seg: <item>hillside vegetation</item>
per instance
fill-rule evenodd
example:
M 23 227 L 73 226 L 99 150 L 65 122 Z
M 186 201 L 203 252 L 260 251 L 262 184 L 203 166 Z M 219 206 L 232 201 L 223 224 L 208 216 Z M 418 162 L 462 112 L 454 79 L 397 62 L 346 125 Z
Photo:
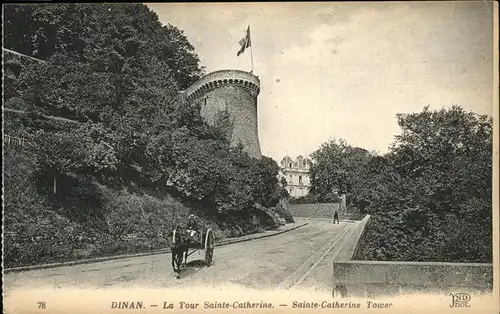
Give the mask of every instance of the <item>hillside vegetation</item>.
M 457 106 L 447 109 L 432 111 L 426 108 L 421 112 L 396 116 L 402 133 L 397 136 L 388 153 L 384 155 L 375 154 L 340 141 L 333 140 L 325 144 L 313 154 L 314 164 L 312 170 L 312 192 L 321 202 L 334 198 L 333 190 L 347 193 L 347 206 L 372 216 L 358 255 L 358 259 L 375 260 L 472 262 L 492 262 L 492 118 L 468 112 Z
M 168 233 L 176 223 L 182 223 L 190 212 L 196 212 L 215 230 L 218 238 L 254 232 L 277 225 L 271 210 L 285 193 L 277 181 L 278 166 L 272 159 L 264 157 L 260 160 L 251 158 L 239 147 L 231 147 L 225 135 L 228 127 L 227 117 L 223 117 L 213 126 L 207 125 L 201 117 L 198 108 L 184 101 L 180 92 L 202 76 L 204 71 L 193 47 L 180 29 L 171 25 L 162 26 L 156 14 L 141 4 L 42 4 L 38 5 L 5 5 L 4 18 L 5 48 L 43 60 L 38 62 L 12 54 L 5 53 L 5 134 L 24 141 L 12 141 L 5 149 L 4 165 L 5 187 L 5 240 L 4 262 L 6 267 L 119 253 L 145 251 L 166 246 L 169 240 Z

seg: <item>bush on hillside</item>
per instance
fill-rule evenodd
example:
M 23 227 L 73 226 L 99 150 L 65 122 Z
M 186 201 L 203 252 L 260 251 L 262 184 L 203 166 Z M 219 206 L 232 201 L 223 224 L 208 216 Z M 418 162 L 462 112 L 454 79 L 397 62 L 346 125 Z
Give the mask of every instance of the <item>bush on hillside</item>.
M 168 234 L 173 230 L 176 224 L 187 220 L 190 211 L 184 206 L 170 197 L 166 197 L 162 200 L 146 194 L 140 195 L 131 193 L 126 190 L 115 191 L 104 186 L 100 186 L 105 198 L 103 209 L 106 221 L 109 228 L 109 233 L 119 239 L 123 239 L 129 234 L 148 239 L 154 239 L 164 237 L 168 238 Z
M 291 223 L 295 222 L 291 212 L 290 202 L 286 199 L 282 199 L 273 209 L 280 217 L 284 218 L 287 223 Z
M 4 149 L 4 180 L 5 184 L 4 205 L 6 209 L 4 213 L 4 262 L 6 267 L 11 267 L 44 263 L 64 260 L 70 258 L 74 250 L 86 248 L 95 235 L 92 231 L 49 209 L 51 205 L 44 195 L 40 194 L 33 176 L 35 165 L 25 146 L 15 146 L 11 144 Z

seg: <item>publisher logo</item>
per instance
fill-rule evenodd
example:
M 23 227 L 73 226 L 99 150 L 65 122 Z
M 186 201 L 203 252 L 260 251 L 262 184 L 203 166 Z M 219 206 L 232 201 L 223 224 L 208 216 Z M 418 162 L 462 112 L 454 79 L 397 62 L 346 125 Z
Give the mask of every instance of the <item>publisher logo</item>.
M 452 302 L 450 305 L 451 308 L 459 308 L 470 307 L 470 304 L 467 303 L 471 300 L 471 296 L 469 294 L 465 293 L 455 293 L 457 294 L 450 293 L 450 295 L 452 298 Z

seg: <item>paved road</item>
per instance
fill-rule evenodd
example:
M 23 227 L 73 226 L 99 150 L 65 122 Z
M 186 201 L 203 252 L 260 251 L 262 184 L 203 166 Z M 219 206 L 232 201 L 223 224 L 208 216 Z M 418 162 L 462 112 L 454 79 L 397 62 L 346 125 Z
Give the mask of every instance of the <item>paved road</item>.
M 308 268 L 304 263 L 310 263 L 310 257 L 337 239 L 352 224 L 346 221 L 336 226 L 324 220 L 311 220 L 308 225 L 280 235 L 248 242 L 243 242 L 215 248 L 213 265 L 209 267 L 193 261 L 198 253 L 194 253 L 190 258 L 190 264 L 179 280 L 175 278 L 170 263 L 170 254 L 155 255 L 96 263 L 6 274 L 4 278 L 4 288 L 7 293 L 23 288 L 120 288 L 141 286 L 154 288 L 163 287 L 215 286 L 227 283 L 257 289 L 269 289 L 276 288 L 296 270 Z M 331 289 L 331 260 L 325 260 L 310 276 L 315 280 L 307 280 L 307 286 L 311 288 Z M 322 274 L 317 273 L 321 270 Z

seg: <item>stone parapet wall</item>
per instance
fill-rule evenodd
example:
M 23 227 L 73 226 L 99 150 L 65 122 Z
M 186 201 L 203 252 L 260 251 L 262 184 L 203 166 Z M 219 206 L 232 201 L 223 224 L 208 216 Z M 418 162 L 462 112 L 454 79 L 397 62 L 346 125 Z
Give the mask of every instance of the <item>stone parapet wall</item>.
M 360 241 L 364 234 L 366 227 L 370 220 L 371 216 L 366 214 L 361 221 L 355 221 L 356 224 L 352 232 L 348 241 L 344 242 L 343 246 L 340 250 L 336 257 L 337 260 L 352 260 L 355 256 L 359 246 Z
M 472 293 L 491 292 L 493 283 L 492 276 L 492 264 L 472 263 L 408 262 L 386 261 L 333 261 L 333 287 L 341 285 L 347 290 L 348 296 L 370 297 L 386 295 L 393 295 L 418 292 L 433 293 L 442 293 L 459 292 Z
M 338 211 L 340 220 L 361 220 L 367 215 L 360 213 L 344 213 L 340 211 L 340 203 L 313 203 L 309 204 L 291 204 L 291 211 L 293 216 L 297 217 L 312 218 L 316 218 L 333 219 L 334 210 Z
M 345 288 L 348 297 L 371 297 L 415 293 L 434 293 L 443 294 L 464 292 L 465 293 L 476 293 L 491 292 L 493 287 L 493 271 L 492 264 L 482 263 L 462 263 L 428 262 L 384 261 L 367 261 L 355 260 L 358 250 L 363 249 L 360 245 L 366 229 L 371 217 L 367 214 L 358 224 L 348 240 L 343 245 L 333 262 L 333 286 Z
M 339 209 L 340 203 L 314 203 L 312 204 L 291 204 L 292 215 L 297 217 L 318 218 L 322 218 L 333 219 L 333 215 L 334 211 Z

